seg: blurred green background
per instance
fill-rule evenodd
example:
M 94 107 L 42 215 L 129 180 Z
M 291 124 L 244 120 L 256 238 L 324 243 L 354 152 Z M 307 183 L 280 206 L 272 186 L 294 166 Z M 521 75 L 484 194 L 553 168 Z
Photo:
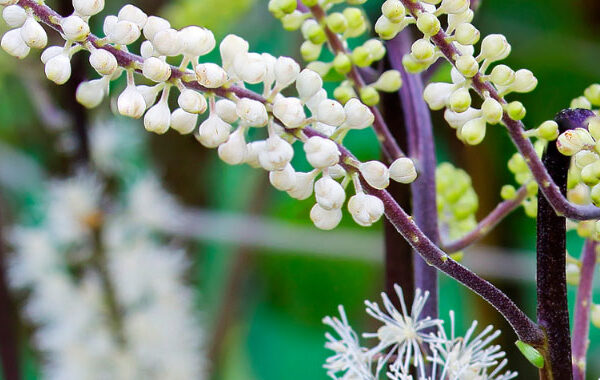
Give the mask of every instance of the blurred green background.
M 229 167 L 219 161 L 215 152 L 204 149 L 192 137 L 170 132 L 165 136 L 146 136 L 143 142 L 146 154 L 139 166 L 154 166 L 167 188 L 188 206 L 216 212 L 213 226 L 194 226 L 198 232 L 190 245 L 194 269 L 188 278 L 198 289 L 198 312 L 206 328 L 207 348 L 215 367 L 213 379 L 232 380 L 326 379 L 322 366 L 325 358 L 323 316 L 336 314 L 336 305 L 344 304 L 356 331 L 373 331 L 375 325 L 364 313 L 363 299 L 377 300 L 383 285 L 381 225 L 368 229 L 359 228 L 346 215 L 340 229 L 329 234 L 315 230 L 308 217 L 313 201 L 296 201 L 270 187 L 265 173 L 246 167 Z M 484 0 L 474 22 L 483 33 L 504 33 L 514 48 L 507 65 L 533 70 L 540 83 L 533 93 L 518 97 L 527 107 L 526 125 L 533 127 L 553 116 L 592 83 L 600 82 L 600 2 L 594 0 L 561 1 L 557 0 Z M 0 58 L 0 181 L 4 225 L 10 225 L 24 209 L 35 207 L 32 200 L 42 178 L 67 175 L 72 168 L 72 154 L 63 154 L 57 149 L 68 145 L 56 130 L 69 124 L 73 84 L 59 89 L 46 81 L 36 56 L 19 63 L 2 52 Z M 218 40 L 228 33 L 240 34 L 250 41 L 251 50 L 299 58 L 300 34 L 284 32 L 279 22 L 268 13 L 265 0 L 148 0 L 133 2 L 149 13 L 166 15 L 176 27 L 195 24 L 212 28 Z M 466 262 L 510 294 L 533 316 L 535 312 L 533 252 L 535 245 L 535 223 L 518 210 L 485 240 L 484 244 L 466 252 Z M 499 200 L 499 188 L 512 180 L 505 163 L 515 151 L 502 127 L 489 128 L 489 136 L 483 146 L 463 148 L 439 114 L 434 117 L 439 161 L 449 160 L 470 172 L 480 199 L 480 216 L 484 216 Z M 456 310 L 461 332 L 476 318 L 482 326 L 491 323 L 505 331 L 500 339 L 510 358 L 509 368 L 520 372 L 522 379 L 533 378 L 535 372 L 514 349 L 515 336 L 494 310 L 460 286 L 442 276 L 441 281 L 441 308 L 444 318 L 450 309 Z M 28 380 L 38 378 L 39 355 L 26 339 L 32 327 L 20 318 L 19 333 Z M 351 135 L 349 145 L 359 158 L 376 158 L 379 154 L 371 131 Z M 600 331 L 593 328 L 589 355 L 590 379 L 600 377 Z M 83 117 L 92 119 L 110 117 L 107 104 Z M 106 13 L 114 13 L 124 4 L 118 0 L 107 0 Z M 571 235 L 569 252 L 578 257 L 581 241 Z M 364 6 L 375 19 L 380 2 L 369 0 Z M 143 129 L 142 124 L 116 117 L 125 127 Z M 239 236 L 255 235 L 248 245 L 239 246 Z M 47 4 L 69 9 L 56 0 Z M 24 300 L 18 298 L 16 310 L 21 310 Z M 227 220 L 237 220 L 236 229 Z M 29 170 L 15 171 L 24 164 Z M 218 345 L 210 341 L 216 334 Z M 574 288 L 569 295 L 574 300 Z

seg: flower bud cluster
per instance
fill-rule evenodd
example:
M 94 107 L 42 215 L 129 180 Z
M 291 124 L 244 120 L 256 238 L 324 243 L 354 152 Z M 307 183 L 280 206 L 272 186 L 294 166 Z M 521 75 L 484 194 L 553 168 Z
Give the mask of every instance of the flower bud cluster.
M 527 216 L 533 218 L 537 218 L 537 211 L 538 201 L 537 196 L 538 190 L 538 186 L 534 179 L 532 174 L 527 165 L 525 160 L 521 154 L 516 153 L 508 160 L 508 168 L 511 173 L 513 173 L 516 182 L 521 186 L 526 186 L 527 190 L 527 197 L 523 200 L 522 205 Z M 501 197 L 505 200 L 510 200 L 515 199 L 518 190 L 512 185 L 504 185 L 501 190 Z M 542 140 L 537 140 L 535 146 L 536 154 L 541 158 L 546 145 L 546 141 Z
M 453 66 L 452 75 L 452 83 L 431 83 L 424 89 L 424 98 L 432 110 L 445 109 L 445 118 L 451 126 L 457 130 L 457 137 L 466 144 L 476 145 L 482 142 L 485 137 L 487 125 L 500 123 L 506 116 L 518 121 L 525 117 L 526 111 L 522 103 L 516 101 L 507 104 L 503 97 L 511 92 L 524 93 L 532 91 L 537 85 L 537 80 L 529 70 L 523 69 L 516 71 L 503 64 L 497 64 L 487 73 L 492 65 L 504 59 L 510 54 L 511 46 L 502 34 L 491 34 L 482 39 L 477 56 L 474 45 L 480 41 L 480 32 L 471 23 L 473 16 L 468 0 L 421 1 L 414 7 L 418 11 L 410 15 L 399 0 L 387 0 L 382 6 L 382 15 L 379 19 L 375 28 L 381 38 L 390 39 L 409 24 L 414 23 L 424 36 L 414 42 L 409 53 L 404 56 L 403 64 L 408 73 L 417 73 L 425 70 L 444 55 L 434 41 L 434 37 L 441 37 L 450 43 L 456 52 L 451 58 Z M 485 81 L 497 91 L 495 95 L 485 91 L 483 102 L 479 108 L 473 107 L 471 93 L 474 81 Z M 444 29 L 439 19 L 440 15 L 447 15 L 447 22 Z
M 400 73 L 395 70 L 390 70 L 381 74 L 378 79 L 367 85 L 357 83 L 351 72 L 359 68 L 371 66 L 375 62 L 379 61 L 386 55 L 386 50 L 382 42 L 378 39 L 370 39 L 359 46 L 349 49 L 347 39 L 362 36 L 367 30 L 368 22 L 362 9 L 355 7 L 347 7 L 338 11 L 327 13 L 336 2 L 307 0 L 302 2 L 307 6 L 319 8 L 316 12 L 302 12 L 296 9 L 297 1 L 279 0 L 270 0 L 269 8 L 273 15 L 281 20 L 285 29 L 290 30 L 300 29 L 305 40 L 301 47 L 301 52 L 303 59 L 311 63 L 307 66 L 324 77 L 329 74 L 342 75 L 350 79 L 343 81 L 334 92 L 334 97 L 343 104 L 353 98 L 359 97 L 364 104 L 371 106 L 378 104 L 381 97 L 377 91 L 396 92 L 402 84 Z M 334 58 L 330 62 L 319 61 L 324 45 L 331 49 Z M 332 43 L 331 39 L 335 39 L 336 43 Z
M 442 225 L 439 231 L 444 231 L 446 240 L 455 240 L 460 238 L 477 226 L 476 214 L 479 205 L 478 201 L 478 197 L 472 185 L 471 179 L 467 172 L 461 169 L 455 167 L 451 164 L 447 162 L 440 164 L 436 170 L 436 181 L 437 203 L 439 223 Z

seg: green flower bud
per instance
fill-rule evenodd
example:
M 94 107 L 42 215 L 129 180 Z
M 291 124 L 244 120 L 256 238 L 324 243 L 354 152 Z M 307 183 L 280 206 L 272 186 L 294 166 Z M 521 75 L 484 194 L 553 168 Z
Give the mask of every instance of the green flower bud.
M 544 358 L 542 354 L 536 349 L 530 345 L 526 343 L 519 340 L 515 343 L 520 351 L 531 364 L 538 368 L 544 368 Z
M 528 199 L 523 202 L 523 205 L 525 213 L 528 217 L 535 218 L 537 217 L 538 203 L 538 202 L 537 198 L 531 198 L 533 199 Z
M 596 141 L 600 141 L 600 117 L 596 116 L 597 117 L 588 118 L 587 123 L 588 130 L 590 134 Z
M 303 4 L 307 6 L 308 7 L 310 7 L 318 5 L 319 0 L 301 0 Z
M 351 99 L 356 97 L 356 94 L 353 88 L 349 86 L 343 85 L 341 85 L 335 89 L 333 94 L 336 100 L 338 100 L 341 104 L 345 104 L 347 102 Z
M 416 59 L 411 54 L 407 54 L 403 56 L 403 58 L 402 62 L 405 69 L 408 73 L 415 74 L 419 73 L 425 70 L 429 65 L 428 63 L 425 63 Z
M 596 106 L 600 106 L 600 84 L 594 84 L 590 86 L 584 91 L 584 96 L 588 99 L 591 104 Z
M 350 59 L 347 54 L 343 53 L 338 53 L 333 62 L 333 66 L 336 71 L 341 74 L 346 74 L 351 71 L 352 67 L 352 63 Z
M 335 12 L 328 15 L 326 19 L 326 23 L 329 29 L 335 33 L 341 34 L 345 32 L 348 27 L 348 23 L 346 19 L 343 14 L 338 12 Z
M 480 35 L 479 30 L 469 23 L 462 23 L 457 26 L 456 30 L 455 35 L 457 42 L 463 45 L 471 45 L 475 44 L 479 41 Z
M 580 268 L 577 264 L 573 263 L 568 263 L 566 266 L 566 278 L 567 284 L 574 286 L 578 286 L 580 282 L 581 276 L 581 272 Z
M 600 205 L 600 185 L 598 184 L 597 184 L 591 188 L 590 196 L 593 203 L 593 204 L 597 206 Z
M 592 323 L 595 327 L 600 328 L 600 305 L 594 304 L 592 304 L 591 309 L 591 319 Z
M 297 1 L 295 0 L 273 0 L 277 2 L 279 7 L 285 14 L 289 14 L 295 11 L 297 7 Z
M 268 4 L 268 8 L 269 12 L 271 12 L 274 17 L 278 19 L 282 18 L 285 14 L 281 8 L 279 6 L 279 0 L 270 0 Z
M 580 96 L 580 97 L 573 99 L 570 104 L 570 108 L 592 109 L 592 106 L 589 100 L 584 96 Z
M 306 36 L 308 40 L 315 44 L 322 44 L 326 42 L 327 41 L 327 37 L 323 28 L 317 24 L 311 24 L 306 30 Z
M 315 60 L 319 58 L 320 54 L 321 54 L 322 46 L 321 44 L 313 44 L 313 43 L 309 41 L 305 41 L 301 46 L 300 51 L 302 56 L 305 61 L 310 62 Z
M 522 103 L 518 101 L 513 101 L 505 106 L 505 109 L 511 119 L 516 120 L 521 120 L 525 117 L 526 113 L 526 110 Z
M 294 31 L 299 29 L 302 25 L 306 18 L 306 15 L 299 11 L 295 11 L 290 14 L 284 15 L 281 20 L 283 28 L 288 31 Z
M 507 200 L 511 200 L 515 198 L 516 196 L 517 191 L 514 186 L 510 185 L 504 185 L 501 189 L 501 190 L 500 194 L 502 199 Z
M 493 83 L 500 86 L 507 86 L 513 83 L 515 79 L 515 72 L 509 67 L 505 65 L 501 64 L 494 67 L 490 75 L 490 78 Z
M 363 44 L 363 47 L 367 49 L 368 50 L 373 61 L 379 61 L 385 56 L 386 50 L 383 44 L 380 40 L 376 39 L 371 39 L 369 40 Z
M 360 98 L 363 103 L 368 106 L 374 106 L 378 104 L 380 100 L 380 97 L 378 92 L 374 87 L 370 86 L 367 86 L 360 89 Z
M 459 88 L 453 92 L 450 96 L 448 100 L 449 105 L 451 110 L 458 113 L 461 113 L 465 111 L 470 107 L 471 103 L 471 97 L 468 88 Z
M 419 39 L 413 43 L 411 49 L 411 53 L 414 57 L 416 59 L 420 61 L 427 61 L 434 57 L 435 49 L 434 45 L 430 43 L 427 39 Z
M 319 61 L 314 61 L 316 62 L 311 62 L 306 68 L 318 73 L 321 77 L 325 77 L 329 72 L 331 70 L 332 64 Z
M 542 123 L 537 129 L 537 135 L 541 138 L 548 141 L 552 141 L 557 139 L 559 135 L 558 123 L 551 120 L 549 120 Z
M 537 182 L 529 182 L 526 186 L 527 192 L 529 196 L 532 196 L 537 195 L 538 191 L 538 186 Z
M 356 66 L 361 67 L 365 67 L 369 66 L 372 62 L 372 61 L 369 50 L 363 46 L 359 46 L 352 51 L 352 61 Z
M 384 16 L 380 16 L 375 25 L 375 32 L 384 40 L 388 40 L 392 39 L 402 30 L 406 27 L 406 23 L 394 23 Z
M 354 30 L 359 30 L 365 28 L 366 23 L 362 11 L 358 8 L 349 7 L 344 9 L 343 14 L 347 21 L 348 27 Z
M 461 55 L 456 60 L 456 67 L 459 72 L 467 78 L 471 78 L 477 74 L 479 70 L 479 65 L 473 56 L 467 55 Z
M 589 204 L 591 201 L 590 195 L 590 191 L 589 187 L 583 184 L 579 183 L 573 187 L 575 188 L 568 190 L 567 194 L 567 198 L 570 202 L 581 205 Z
M 488 96 L 482 104 L 481 109 L 483 116 L 489 124 L 495 124 L 499 123 L 502 119 L 503 113 L 503 107 L 499 102 L 492 98 Z
M 465 124 L 460 131 L 461 137 L 467 144 L 472 145 L 476 145 L 480 144 L 483 140 L 485 136 L 486 130 L 486 122 L 484 118 L 479 117 L 471 120 L 466 123 Z
M 439 19 L 433 14 L 427 12 L 423 12 L 418 16 L 417 21 L 417 27 L 423 34 L 427 36 L 431 36 L 437 34 L 441 27 Z
M 399 90 L 402 85 L 402 80 L 400 72 L 396 70 L 388 70 L 381 74 L 378 80 L 371 85 L 378 90 L 386 92 L 394 92 Z
M 515 179 L 517 183 L 521 185 L 525 183 L 531 179 L 532 177 L 531 173 L 529 172 L 522 172 L 524 173 L 519 173 L 515 175 Z
M 383 4 L 381 8 L 382 14 L 393 23 L 397 23 L 402 21 L 405 17 L 406 13 L 405 8 L 402 3 L 398 0 L 386 0 Z
M 512 173 L 516 174 L 526 172 L 524 173 L 529 173 L 529 169 L 522 155 L 518 153 L 516 153 L 509 159 L 508 164 L 508 168 Z

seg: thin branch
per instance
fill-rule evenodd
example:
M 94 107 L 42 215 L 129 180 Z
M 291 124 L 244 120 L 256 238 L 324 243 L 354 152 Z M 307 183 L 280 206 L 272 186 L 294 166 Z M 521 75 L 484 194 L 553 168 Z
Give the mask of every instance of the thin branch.
M 518 150 L 523 156 L 542 192 L 556 212 L 569 218 L 579 220 L 600 219 L 600 208 L 593 206 L 584 206 L 573 204 L 567 200 L 549 174 L 538 156 L 532 143 L 523 133 L 525 126 L 521 121 L 511 119 L 505 111 L 502 120 Z M 456 58 L 461 54 L 442 29 L 437 34 L 431 37 L 432 41 L 451 64 L 456 65 Z M 485 93 L 504 105 L 508 103 L 498 94 L 494 86 L 483 79 L 482 74 L 478 73 L 471 79 L 474 89 L 483 97 Z M 413 17 L 417 18 L 418 14 L 424 11 L 420 3 L 409 0 L 400 0 Z
M 385 156 L 391 162 L 400 157 L 405 156 L 392 135 L 381 113 L 377 107 L 371 106 L 369 107 L 375 118 L 373 127 L 381 144 Z M 343 54 L 348 54 L 348 52 L 339 36 L 333 32 L 326 26 L 325 21 L 326 14 L 323 8 L 318 5 L 309 7 L 311 12 L 319 23 L 323 26 L 330 46 L 334 54 L 342 53 Z M 353 64 L 348 76 L 353 81 L 355 89 L 359 93 L 361 88 L 365 87 L 366 83 L 358 67 Z
M 408 154 L 416 163 L 419 174 L 418 178 L 411 184 L 412 202 L 412 212 L 417 224 L 428 238 L 432 240 L 435 244 L 439 244 L 438 215 L 437 211 L 435 174 L 436 170 L 436 160 L 432 121 L 430 111 L 422 96 L 423 90 L 423 81 L 421 75 L 410 75 L 406 72 L 402 63 L 402 56 L 410 50 L 412 38 L 410 30 L 406 29 L 392 40 L 387 42 L 388 55 L 392 68 L 400 72 L 403 79 L 403 85 L 399 91 L 400 101 L 404 118 L 404 125 L 407 136 Z M 425 305 L 424 314 L 436 318 L 438 313 L 438 277 L 437 270 L 429 265 L 418 255 L 413 255 L 413 262 L 415 287 L 430 292 L 430 301 Z
M 592 298 L 593 282 L 597 258 L 598 242 L 586 240 L 582 254 L 581 276 L 577 294 L 574 312 L 572 343 L 572 347 L 573 363 L 572 367 L 574 380 L 585 380 L 586 368 L 586 356 L 589 343 L 590 311 Z
M 509 200 L 504 201 L 498 204 L 495 209 L 488 214 L 485 218 L 480 221 L 476 227 L 464 236 L 456 240 L 443 244 L 444 251 L 451 253 L 459 251 L 465 248 L 484 237 L 500 223 L 504 218 L 521 205 L 523 201 L 527 197 L 528 193 L 526 185 L 522 185 L 518 190 L 514 198 Z

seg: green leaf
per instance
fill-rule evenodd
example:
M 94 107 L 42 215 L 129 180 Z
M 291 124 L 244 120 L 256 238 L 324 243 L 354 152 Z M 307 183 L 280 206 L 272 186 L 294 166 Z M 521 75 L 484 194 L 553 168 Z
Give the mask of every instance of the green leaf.
M 544 368 L 544 358 L 540 352 L 536 349 L 530 345 L 522 341 L 518 340 L 515 344 L 521 352 L 527 359 L 530 362 L 537 368 Z

